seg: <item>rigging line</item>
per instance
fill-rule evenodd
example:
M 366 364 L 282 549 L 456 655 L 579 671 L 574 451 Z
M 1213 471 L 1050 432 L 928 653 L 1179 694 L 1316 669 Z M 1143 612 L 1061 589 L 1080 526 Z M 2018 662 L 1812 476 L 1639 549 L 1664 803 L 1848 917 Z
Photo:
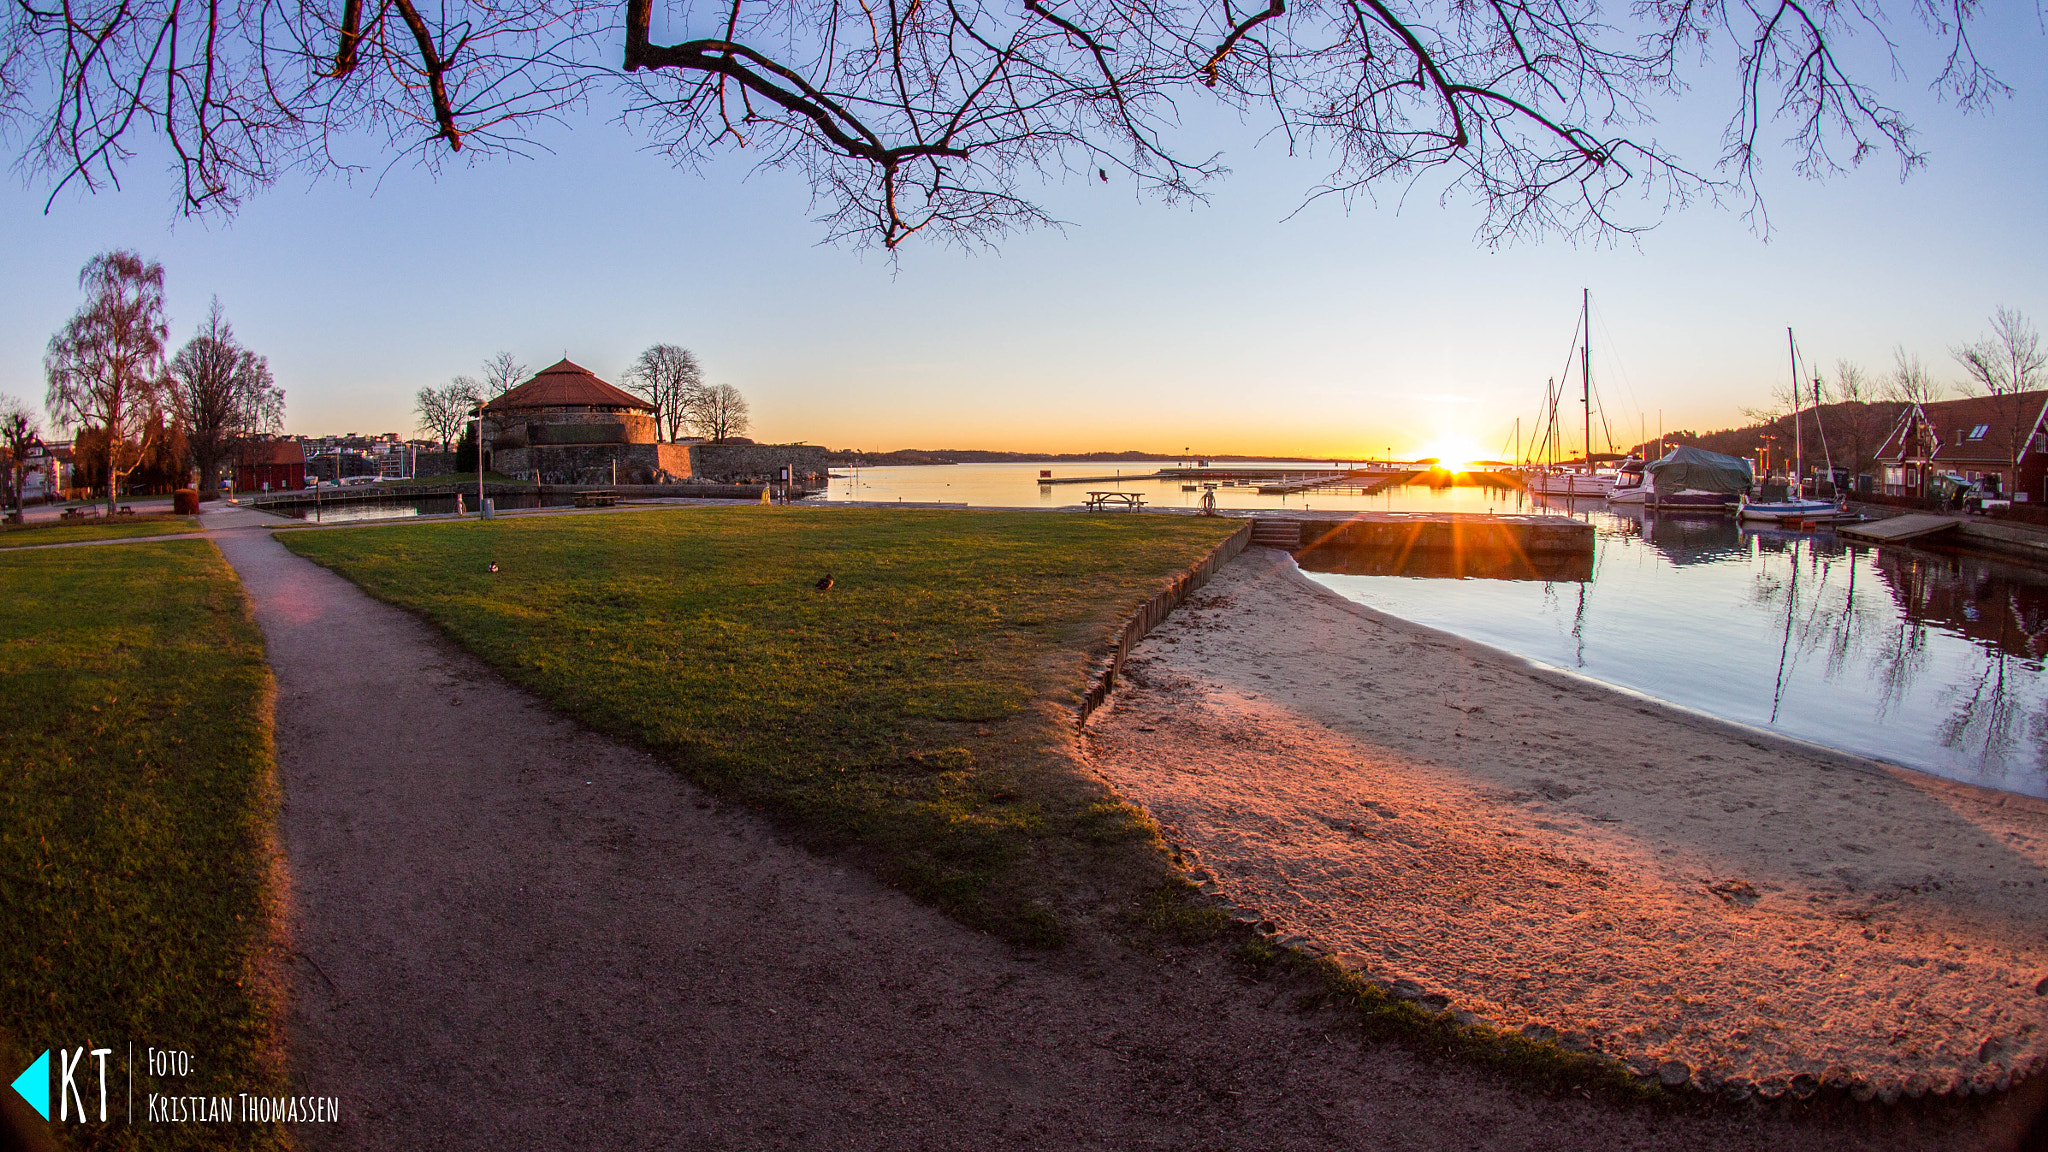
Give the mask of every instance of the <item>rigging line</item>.
M 1829 482 L 1831 489 L 1834 484 L 1834 473 L 1831 454 L 1826 435 L 1818 386 L 1819 382 L 1818 371 L 1808 358 L 1804 367 L 1813 373 L 1815 410 L 1815 423 L 1822 441 L 1825 464 L 1829 472 Z M 1794 359 L 1804 359 L 1803 354 L 1794 340 Z M 1795 407 L 1798 399 L 1795 395 Z
M 1603 432 L 1609 448 L 1609 453 L 1613 454 L 1615 448 L 1608 416 L 1604 403 L 1600 401 L 1600 393 L 1596 384 L 1590 390 L 1600 414 Z M 1588 447 L 1588 463 L 1590 468 L 1590 446 Z
M 1614 368 L 1622 380 L 1627 399 L 1638 412 L 1639 416 L 1645 415 L 1645 411 L 1634 391 L 1632 380 L 1627 371 L 1625 362 L 1617 351 L 1618 345 L 1603 315 L 1600 319 L 1604 341 L 1604 353 L 1611 358 Z
M 1546 399 L 1547 423 L 1542 424 L 1547 430 L 1548 438 L 1554 440 L 1556 433 L 1557 411 L 1557 400 L 1562 391 L 1556 384 L 1556 380 L 1568 380 L 1573 359 L 1578 353 L 1584 317 L 1575 317 L 1573 334 L 1568 350 L 1563 370 L 1547 386 Z M 1539 418 L 1545 415 L 1539 412 Z

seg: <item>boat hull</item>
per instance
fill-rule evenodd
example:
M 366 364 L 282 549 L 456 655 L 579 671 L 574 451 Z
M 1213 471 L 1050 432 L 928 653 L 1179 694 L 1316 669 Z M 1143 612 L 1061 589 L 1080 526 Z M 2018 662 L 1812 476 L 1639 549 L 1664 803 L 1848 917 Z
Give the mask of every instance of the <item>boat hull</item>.
M 1799 500 L 1763 503 L 1743 503 L 1739 515 L 1746 520 L 1773 522 L 1791 520 L 1807 520 L 1832 517 L 1840 513 L 1840 508 L 1831 500 Z
M 1529 491 L 1548 495 L 1605 497 L 1609 492 L 1613 482 L 1611 477 L 1594 474 L 1572 473 L 1540 473 L 1526 477 L 1525 484 Z

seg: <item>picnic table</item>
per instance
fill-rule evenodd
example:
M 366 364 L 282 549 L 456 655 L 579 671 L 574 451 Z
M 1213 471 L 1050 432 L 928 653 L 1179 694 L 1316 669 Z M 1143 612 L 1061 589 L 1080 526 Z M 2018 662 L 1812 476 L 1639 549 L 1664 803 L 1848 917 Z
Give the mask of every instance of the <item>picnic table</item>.
M 1133 511 L 1142 510 L 1144 503 L 1144 498 L 1140 493 L 1112 490 L 1110 491 L 1088 491 L 1083 506 L 1092 511 L 1104 510 L 1113 506 Z

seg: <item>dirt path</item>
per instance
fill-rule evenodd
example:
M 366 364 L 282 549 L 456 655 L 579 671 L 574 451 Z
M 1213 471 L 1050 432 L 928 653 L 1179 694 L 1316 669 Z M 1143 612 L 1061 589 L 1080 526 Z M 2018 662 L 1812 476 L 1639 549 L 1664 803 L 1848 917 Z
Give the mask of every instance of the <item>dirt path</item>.
M 1999 1147 L 1980 1125 L 1949 1112 L 1839 1115 L 1799 1124 L 1758 1114 L 1669 1115 L 1523 1094 L 1462 1066 L 1437 1066 L 1396 1047 L 1360 1047 L 1327 1015 L 1294 1012 L 1288 989 L 1247 983 L 1214 948 L 1149 958 L 1101 944 L 1034 959 L 952 924 L 856 871 L 788 847 L 759 819 L 711 802 L 661 764 L 568 724 L 412 619 L 286 551 L 264 532 L 233 531 L 215 537 L 251 593 L 278 679 L 277 727 L 295 948 L 290 1042 L 300 1090 L 341 1098 L 343 1123 L 299 1132 L 310 1146 L 349 1148 L 1229 1148 L 1570 1149 Z
M 1283 552 L 1250 550 L 1134 653 L 1132 682 L 1090 727 L 1097 769 L 1194 847 L 1229 894 L 1388 980 L 1409 980 L 1503 1026 L 1555 1034 L 1716 1089 L 1776 1093 L 1803 1076 L 1879 1096 L 1999 1090 L 2044 1062 L 2048 1038 L 2048 805 L 1795 747 L 1529 665 L 1506 654 L 1360 608 L 1304 579 Z

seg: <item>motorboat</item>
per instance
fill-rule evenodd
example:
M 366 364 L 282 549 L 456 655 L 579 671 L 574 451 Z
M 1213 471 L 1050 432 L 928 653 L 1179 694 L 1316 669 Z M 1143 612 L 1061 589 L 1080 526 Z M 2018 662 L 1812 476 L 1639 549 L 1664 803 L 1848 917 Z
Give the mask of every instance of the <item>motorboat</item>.
M 1558 470 L 1533 471 L 1525 475 L 1524 482 L 1529 491 L 1549 495 L 1596 497 L 1606 498 L 1616 481 L 1613 473 L 1577 472 Z
M 1734 508 L 1753 480 L 1753 471 L 1745 460 L 1681 444 L 1656 461 L 1647 463 L 1633 456 L 1623 462 L 1608 502 L 1612 505 L 1638 505 L 1663 513 L 1684 513 L 1724 515 Z
M 1775 522 L 1831 519 L 1843 514 L 1843 507 L 1834 500 L 1798 498 L 1780 501 L 1762 502 L 1743 501 L 1738 514 L 1744 520 Z
M 1639 456 L 1631 454 L 1618 466 L 1612 483 L 1606 497 L 1609 502 L 1615 504 L 1646 504 L 1651 490 L 1646 482 L 1645 463 Z

